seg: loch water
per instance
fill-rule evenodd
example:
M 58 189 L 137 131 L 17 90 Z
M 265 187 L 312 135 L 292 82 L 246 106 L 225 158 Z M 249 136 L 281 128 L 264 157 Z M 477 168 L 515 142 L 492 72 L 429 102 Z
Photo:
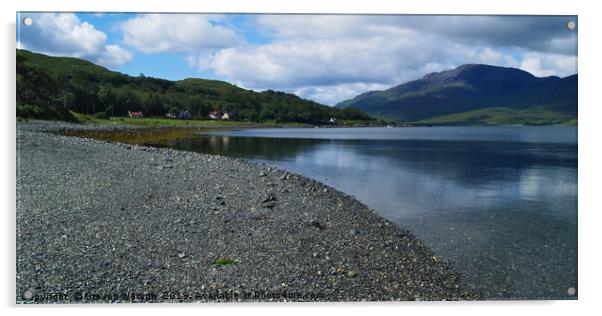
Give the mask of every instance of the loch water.
M 439 255 L 451 262 L 456 270 L 487 299 L 570 299 L 576 297 L 577 279 L 577 127 L 540 127 L 508 126 L 504 127 L 424 127 L 402 128 L 294 128 L 246 129 L 201 133 L 191 138 L 175 140 L 167 145 L 173 148 L 242 158 L 283 168 L 317 180 L 355 197 L 383 216 L 414 234 Z

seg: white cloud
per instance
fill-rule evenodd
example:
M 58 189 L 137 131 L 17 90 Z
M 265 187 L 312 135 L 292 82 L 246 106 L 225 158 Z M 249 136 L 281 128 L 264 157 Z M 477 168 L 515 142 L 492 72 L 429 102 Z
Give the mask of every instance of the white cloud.
M 479 52 L 478 53 L 478 59 L 480 63 L 495 65 L 509 67 L 517 67 L 521 64 L 512 56 L 504 53 L 499 50 L 496 50 L 489 47 L 486 47 Z
M 75 14 L 69 13 L 41 13 L 29 15 L 33 20 L 33 24 L 28 27 L 22 27 L 19 42 L 21 48 L 32 50 L 50 55 L 75 57 L 88 59 L 106 66 L 119 65 L 129 62 L 132 58 L 132 54 L 128 51 L 116 45 L 107 45 L 107 37 L 105 33 L 97 29 L 91 24 L 85 21 L 81 21 Z
M 418 79 L 428 73 L 450 69 L 465 63 L 486 63 L 507 66 L 518 66 L 519 62 L 499 51 L 489 48 L 472 47 L 460 45 L 448 40 L 405 29 L 387 29 L 383 31 L 383 27 L 374 27 L 379 30 L 361 37 L 346 36 L 327 38 L 315 38 L 279 39 L 263 45 L 248 45 L 226 48 L 211 54 L 204 54 L 188 58 L 189 65 L 194 66 L 200 71 L 210 70 L 221 77 L 253 89 L 263 89 L 267 88 L 289 91 L 325 104 L 331 105 L 369 90 L 387 88 L 411 80 Z
M 240 40 L 233 30 L 216 23 L 222 19 L 218 16 L 194 14 L 143 14 L 130 19 L 122 23 L 120 27 L 123 33 L 123 42 L 126 44 L 146 53 L 163 52 L 167 51 L 176 52 L 188 52 L 193 51 L 197 52 L 204 49 L 224 48 L 237 43 Z
M 575 73 L 575 56 L 567 46 L 576 45 L 576 38 L 565 30 L 563 20 L 491 17 L 427 17 L 373 16 L 320 16 L 260 15 L 255 21 L 258 32 L 273 40 L 263 44 L 241 44 L 225 48 L 211 53 L 205 52 L 188 57 L 189 64 L 201 71 L 211 71 L 223 78 L 254 89 L 278 89 L 296 93 L 304 97 L 328 104 L 333 104 L 368 90 L 388 87 L 419 78 L 428 73 L 453 68 L 466 63 L 482 63 L 508 67 L 522 68 L 539 76 L 553 74 L 562 76 Z M 548 30 L 557 24 L 559 29 Z M 554 52 L 544 52 L 548 49 Z
M 259 31 L 277 38 L 283 39 L 298 38 L 331 38 L 340 39 L 346 37 L 365 35 L 366 29 L 360 26 L 375 25 L 375 22 L 383 22 L 383 20 L 367 16 L 351 15 L 258 15 L 256 23 Z
M 323 104 L 333 105 L 341 101 L 352 98 L 366 91 L 379 90 L 385 89 L 390 86 L 386 84 L 362 83 L 351 83 L 349 84 L 344 84 L 325 86 L 306 86 L 290 91 L 293 93 L 303 98 L 310 99 Z
M 576 32 L 565 27 L 568 21 L 576 21 L 578 17 L 572 16 L 417 16 L 383 15 L 378 16 L 364 15 L 263 15 L 258 17 L 257 22 L 258 28 L 263 32 L 279 38 L 301 37 L 306 38 L 327 38 L 360 37 L 377 33 L 385 34 L 388 32 L 403 29 L 439 36 L 461 43 L 473 45 L 496 47 L 518 47 L 541 52 L 548 52 L 566 54 L 572 54 L 576 52 Z
M 71 13 L 62 13 L 58 14 L 50 13 L 43 13 L 32 17 L 34 22 L 31 28 L 22 28 L 26 31 L 31 31 L 32 37 L 23 37 L 28 40 L 24 44 L 28 47 L 35 47 L 48 53 L 59 54 L 67 54 L 71 56 L 78 57 L 93 55 L 102 50 L 107 38 L 106 35 L 87 22 L 80 21 L 78 17 Z
M 318 86 L 335 85 L 345 83 L 377 83 L 386 84 L 411 79 L 423 72 L 425 67 L 434 70 L 432 61 L 444 55 L 445 51 L 455 48 L 451 43 L 442 49 L 418 34 L 411 32 L 405 32 L 394 40 L 385 36 L 376 36 L 363 38 L 282 40 L 262 45 L 250 45 L 227 48 L 210 55 L 202 55 L 195 61 L 191 59 L 201 71 L 210 69 L 220 76 L 244 82 L 246 86 L 255 87 L 271 86 L 278 88 L 300 87 L 309 84 Z M 444 66 L 440 65 L 436 69 L 440 69 Z
M 104 51 L 97 60 L 101 64 L 109 66 L 119 66 L 127 63 L 133 59 L 133 54 L 129 51 L 117 45 L 106 45 Z
M 577 73 L 577 56 L 554 54 L 530 53 L 526 53 L 523 58 L 519 68 L 541 77 L 554 75 L 563 77 Z
M 208 72 L 240 86 L 258 90 L 269 89 L 283 90 L 327 104 L 333 104 L 369 90 L 382 89 L 422 77 L 427 73 L 450 69 L 466 63 L 481 63 L 520 68 L 539 76 L 556 75 L 563 76 L 576 73 L 576 33 L 566 30 L 566 17 L 549 17 L 435 16 L 285 15 L 267 15 L 247 16 L 242 19 L 232 19 L 228 16 L 193 14 L 144 14 L 132 17 L 116 25 L 113 30 L 122 32 L 121 43 L 144 53 L 170 52 L 179 54 L 192 67 L 202 72 Z M 24 47 L 48 54 L 81 57 L 109 66 L 122 65 L 132 60 L 133 53 L 118 45 L 107 43 L 107 35 L 72 14 L 40 14 L 34 18 L 34 27 L 22 28 L 28 33 L 21 42 Z

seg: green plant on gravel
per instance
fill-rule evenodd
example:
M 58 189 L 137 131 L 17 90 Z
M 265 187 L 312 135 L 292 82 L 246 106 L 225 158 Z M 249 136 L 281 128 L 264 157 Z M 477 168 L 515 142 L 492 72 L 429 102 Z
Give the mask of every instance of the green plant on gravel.
M 216 260 L 215 263 L 218 266 L 225 266 L 238 264 L 238 261 L 234 259 L 228 258 L 220 258 Z

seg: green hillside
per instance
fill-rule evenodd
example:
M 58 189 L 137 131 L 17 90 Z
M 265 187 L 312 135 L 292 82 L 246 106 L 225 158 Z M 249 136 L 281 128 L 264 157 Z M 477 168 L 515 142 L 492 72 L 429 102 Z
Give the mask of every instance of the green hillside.
M 189 79 L 173 81 L 143 76 L 134 77 L 115 72 L 81 59 L 62 57 L 53 57 L 18 49 L 16 53 L 17 67 L 17 117 L 38 118 L 77 121 L 77 117 L 70 112 L 94 114 L 100 117 L 113 116 L 125 116 L 128 111 L 143 111 L 146 116 L 163 116 L 167 113 L 188 110 L 194 118 L 206 118 L 210 111 L 230 112 L 232 120 L 259 122 L 292 122 L 316 124 L 327 122 L 331 116 L 341 120 L 359 120 L 374 121 L 369 116 L 356 109 L 339 109 L 326 106 L 299 97 L 293 94 L 269 90 L 261 92 L 243 89 L 223 81 L 199 79 Z
M 570 115 L 555 111 L 549 111 L 541 108 L 523 109 L 497 108 L 489 108 L 439 116 L 414 122 L 414 124 L 437 125 L 549 125 L 554 124 L 575 125 L 577 120 Z
M 529 124 L 540 125 L 573 122 L 577 120 L 577 74 L 564 78 L 553 77 L 538 78 L 527 72 L 517 69 L 483 65 L 464 65 L 455 69 L 426 75 L 421 79 L 409 82 L 383 91 L 373 91 L 362 94 L 338 104 L 338 108 L 356 108 L 378 118 L 414 124 L 452 124 L 459 125 L 484 124 L 488 125 L 509 124 Z

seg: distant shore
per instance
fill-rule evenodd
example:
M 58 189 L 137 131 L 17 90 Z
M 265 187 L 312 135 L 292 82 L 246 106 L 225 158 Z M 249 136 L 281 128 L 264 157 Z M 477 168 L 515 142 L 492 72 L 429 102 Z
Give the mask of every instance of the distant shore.
M 315 181 L 286 171 L 231 158 L 65 136 L 53 133 L 77 129 L 105 129 L 114 127 L 78 125 L 54 122 L 17 122 L 17 278 L 16 299 L 18 303 L 268 301 L 447 300 L 470 300 L 478 298 L 444 259 L 437 256 L 419 240 L 353 198 Z

